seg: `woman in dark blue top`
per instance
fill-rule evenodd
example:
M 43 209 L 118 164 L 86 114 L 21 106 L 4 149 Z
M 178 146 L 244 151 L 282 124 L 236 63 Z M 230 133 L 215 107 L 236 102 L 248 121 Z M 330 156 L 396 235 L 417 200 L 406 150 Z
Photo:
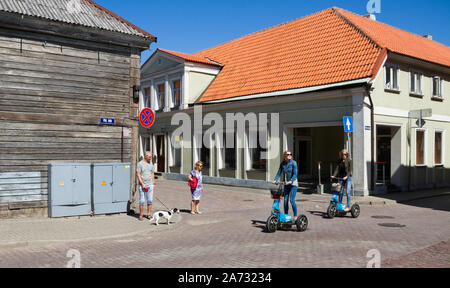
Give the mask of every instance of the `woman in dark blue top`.
M 280 167 L 273 183 L 275 184 L 284 172 L 284 179 L 285 183 L 284 190 L 285 193 L 284 198 L 284 208 L 285 214 L 288 214 L 289 208 L 289 199 L 293 208 L 294 216 L 294 222 L 297 218 L 297 206 L 295 201 L 296 195 L 298 188 L 298 182 L 297 178 L 298 168 L 296 161 L 293 160 L 292 152 L 286 151 L 284 154 L 284 161 L 280 165 Z

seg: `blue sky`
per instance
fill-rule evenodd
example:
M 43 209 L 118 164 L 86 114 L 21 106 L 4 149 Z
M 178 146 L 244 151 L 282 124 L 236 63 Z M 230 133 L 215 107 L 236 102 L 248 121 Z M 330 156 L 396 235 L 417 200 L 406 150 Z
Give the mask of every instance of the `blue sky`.
M 191 53 L 223 43 L 257 31 L 266 28 L 309 15 L 322 10 L 335 6 L 360 14 L 368 14 L 366 7 L 369 0 L 345 0 L 337 1 L 317 0 L 313 1 L 299 0 L 218 0 L 174 0 L 170 1 L 154 0 L 97 0 L 98 3 L 152 34 L 158 37 L 158 42 L 151 45 L 150 50 L 142 53 L 142 61 L 146 60 L 157 47 L 187 53 Z M 413 33 L 422 35 L 431 34 L 435 40 L 446 45 L 450 46 L 450 1 L 446 0 L 423 1 L 411 0 L 379 0 L 381 5 L 381 13 L 377 15 L 377 20 Z

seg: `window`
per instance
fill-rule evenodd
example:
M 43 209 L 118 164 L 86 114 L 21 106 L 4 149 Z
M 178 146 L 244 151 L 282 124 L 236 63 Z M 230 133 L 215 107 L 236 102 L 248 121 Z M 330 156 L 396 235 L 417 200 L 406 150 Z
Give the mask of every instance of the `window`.
M 410 90 L 411 94 L 419 95 L 423 95 L 422 86 L 422 80 L 423 76 L 421 73 L 413 71 L 411 71 L 410 74 Z
M 416 165 L 425 165 L 425 131 L 421 130 L 416 130 Z
M 442 143 L 443 133 L 441 132 L 435 132 L 435 140 L 434 145 L 435 143 L 434 152 L 434 161 L 435 165 L 442 165 L 443 163 L 443 156 L 442 147 L 443 147 Z
M 175 80 L 177 81 L 173 81 L 173 91 L 172 100 L 174 104 L 174 108 L 179 108 L 181 104 L 181 81 L 179 80 Z
M 391 90 L 395 90 L 399 91 L 400 90 L 399 83 L 399 71 L 400 71 L 398 67 L 391 65 L 386 65 L 385 68 L 385 88 Z
M 173 167 L 181 167 L 181 152 L 182 142 L 182 138 L 181 136 L 171 137 L 172 154 L 171 165 Z
M 260 136 L 261 138 L 261 131 L 260 133 L 259 129 L 255 135 L 257 136 L 256 148 L 249 148 L 251 169 L 258 170 L 266 170 L 267 164 L 267 159 L 263 159 L 262 155 L 263 155 L 264 152 L 266 156 L 267 154 L 267 149 L 263 149 L 261 146 L 261 141 Z M 253 135 L 250 132 L 249 135 Z M 267 145 L 267 140 L 266 143 Z
M 163 110 L 165 107 L 165 84 L 163 83 L 164 84 L 160 84 L 156 87 L 158 87 L 158 108 L 159 110 Z
M 204 162 L 203 163 L 203 167 L 205 168 L 209 168 L 210 166 L 210 148 L 207 148 L 203 146 L 200 150 L 200 161 Z
M 442 98 L 442 92 L 443 80 L 439 77 L 433 77 L 433 82 L 432 87 L 433 91 L 432 92 L 432 96 L 436 98 Z
M 193 160 L 194 158 L 194 163 L 200 160 L 203 164 L 204 169 L 205 168 L 209 168 L 210 166 L 210 155 L 211 149 L 206 147 L 204 140 L 209 142 L 210 144 L 211 139 L 204 139 L 204 135 L 206 134 L 196 134 L 193 139 L 194 143 L 194 155 Z M 207 145 L 210 147 L 211 144 Z
M 150 89 L 149 87 L 145 88 L 144 89 L 144 106 L 148 108 L 149 107 L 151 107 L 151 96 L 150 98 L 151 94 Z
M 223 138 L 224 144 L 225 164 L 224 169 L 235 170 L 236 170 L 236 134 L 233 134 L 232 143 L 231 141 L 227 142 L 227 134 L 224 133 L 224 140 Z

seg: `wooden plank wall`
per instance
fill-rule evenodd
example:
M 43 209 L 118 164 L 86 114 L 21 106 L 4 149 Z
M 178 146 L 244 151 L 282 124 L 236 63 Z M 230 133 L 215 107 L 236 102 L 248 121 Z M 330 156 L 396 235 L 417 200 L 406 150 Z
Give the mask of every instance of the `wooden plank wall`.
M 131 113 L 130 84 L 132 80 L 132 49 L 128 48 L 129 52 L 105 52 L 100 50 L 80 48 L 80 40 L 73 40 L 75 45 L 48 43 L 44 34 L 41 40 L 20 35 L 14 37 L 0 32 L 0 174 L 4 185 L 0 189 L 0 203 L 22 203 L 47 200 L 47 165 L 53 162 L 130 162 L 132 158 L 132 136 L 123 139 L 123 130 L 136 125 L 129 122 Z M 99 117 L 116 117 L 116 126 L 111 127 L 99 126 Z M 14 189 L 6 189 L 6 184 L 15 184 Z M 34 189 L 37 180 L 42 188 Z M 15 189 L 22 184 L 24 189 Z M 63 44 L 69 41 L 65 38 Z

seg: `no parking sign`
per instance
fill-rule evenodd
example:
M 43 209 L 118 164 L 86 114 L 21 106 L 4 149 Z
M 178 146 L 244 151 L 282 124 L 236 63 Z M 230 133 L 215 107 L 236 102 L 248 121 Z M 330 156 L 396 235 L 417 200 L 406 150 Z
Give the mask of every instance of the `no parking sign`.
M 145 128 L 150 128 L 153 124 L 155 120 L 155 115 L 153 111 L 149 108 L 146 108 L 141 112 L 140 117 L 140 121 L 141 125 Z

